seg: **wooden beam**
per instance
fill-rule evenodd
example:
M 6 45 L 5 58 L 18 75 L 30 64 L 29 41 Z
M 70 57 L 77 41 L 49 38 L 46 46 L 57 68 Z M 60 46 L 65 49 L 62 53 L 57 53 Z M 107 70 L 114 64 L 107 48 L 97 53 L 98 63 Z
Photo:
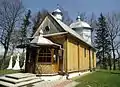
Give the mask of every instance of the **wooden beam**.
M 64 50 L 63 59 L 63 69 L 67 74 L 67 50 L 68 38 L 66 36 L 65 39 L 63 46 Z
M 38 48 L 36 48 L 37 52 L 36 57 L 35 69 L 35 73 L 40 73 L 38 74 L 42 73 L 39 71 L 38 65 L 38 61 L 39 53 L 40 49 Z
M 91 71 L 92 66 L 91 65 L 92 60 L 91 62 L 92 59 L 91 58 L 91 48 L 89 48 L 89 68 Z
M 80 46 L 78 42 L 78 72 L 80 69 L 79 65 L 80 67 L 80 58 L 79 60 L 80 56 Z
M 68 60 L 68 42 L 69 44 L 68 39 L 66 36 L 66 74 L 68 72 L 67 68 L 68 70 L 68 62 L 67 64 Z

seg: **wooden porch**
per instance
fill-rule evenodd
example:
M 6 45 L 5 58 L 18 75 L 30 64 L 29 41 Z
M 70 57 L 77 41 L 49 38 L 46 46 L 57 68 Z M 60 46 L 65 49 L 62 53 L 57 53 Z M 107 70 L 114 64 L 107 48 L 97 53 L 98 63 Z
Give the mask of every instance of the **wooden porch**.
M 58 73 L 61 69 L 62 66 L 59 65 L 63 65 L 61 61 L 63 61 L 62 51 L 59 47 L 53 46 L 41 46 L 39 47 L 28 47 L 27 50 L 28 52 L 27 53 L 26 66 L 25 71 L 30 73 L 43 74 L 54 74 Z

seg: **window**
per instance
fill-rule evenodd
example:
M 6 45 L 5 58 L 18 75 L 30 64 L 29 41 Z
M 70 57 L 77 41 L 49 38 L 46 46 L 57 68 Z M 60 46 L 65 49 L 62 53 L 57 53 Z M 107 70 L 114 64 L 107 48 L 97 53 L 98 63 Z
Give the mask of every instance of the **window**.
M 86 57 L 86 48 L 84 48 L 84 57 Z
M 48 25 L 47 27 L 46 25 L 45 30 L 46 31 L 48 32 L 50 30 Z
M 38 57 L 38 62 L 45 63 L 51 63 L 51 52 L 49 48 L 44 48 L 40 49 Z

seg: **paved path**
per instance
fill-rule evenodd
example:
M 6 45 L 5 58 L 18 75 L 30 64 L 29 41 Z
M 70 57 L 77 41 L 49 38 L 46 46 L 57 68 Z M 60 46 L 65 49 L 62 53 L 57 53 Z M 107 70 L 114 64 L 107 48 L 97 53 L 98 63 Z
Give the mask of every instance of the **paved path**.
M 33 84 L 33 87 L 73 87 L 78 84 L 77 82 L 70 80 L 59 80 L 55 81 L 45 81 Z

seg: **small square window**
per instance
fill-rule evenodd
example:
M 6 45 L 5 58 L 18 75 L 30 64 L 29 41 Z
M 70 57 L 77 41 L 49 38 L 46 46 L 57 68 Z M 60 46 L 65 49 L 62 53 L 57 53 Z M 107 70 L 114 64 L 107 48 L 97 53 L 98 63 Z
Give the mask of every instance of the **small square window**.
M 49 26 L 46 26 L 45 28 L 45 32 L 46 30 L 47 32 L 50 30 Z

